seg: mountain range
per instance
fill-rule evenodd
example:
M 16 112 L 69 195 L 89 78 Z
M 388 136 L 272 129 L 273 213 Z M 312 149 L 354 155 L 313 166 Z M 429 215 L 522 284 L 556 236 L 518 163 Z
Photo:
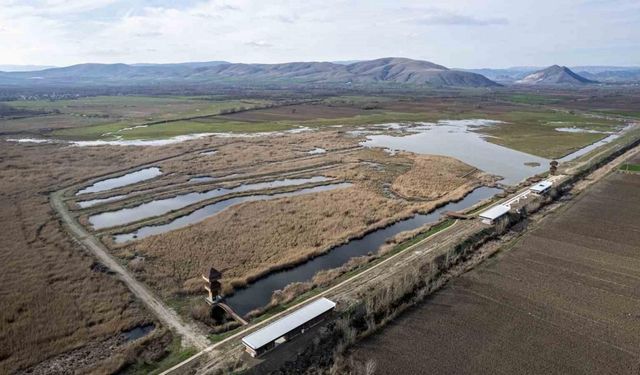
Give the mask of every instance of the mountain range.
M 209 83 L 297 83 L 350 84 L 391 83 L 399 84 L 424 85 L 438 87 L 491 87 L 500 85 L 480 74 L 450 69 L 427 61 L 391 57 L 351 63 L 313 62 L 298 62 L 275 64 L 254 64 L 232 63 L 222 61 L 174 64 L 82 64 L 66 67 L 24 72 L 0 72 L 0 85 L 28 85 L 32 86 L 53 85 L 134 85 L 139 84 L 190 83 L 204 84 Z

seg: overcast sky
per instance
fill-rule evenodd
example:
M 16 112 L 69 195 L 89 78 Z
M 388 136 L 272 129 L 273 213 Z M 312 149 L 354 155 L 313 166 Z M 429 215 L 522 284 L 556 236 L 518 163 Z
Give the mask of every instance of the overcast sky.
M 172 62 L 222 60 L 234 62 L 265 62 L 358 60 L 390 56 L 399 56 L 432 61 L 446 66 L 468 68 L 534 65 L 640 65 L 640 0 L 463 0 L 429 1 L 374 0 L 350 1 L 312 0 L 297 1 L 253 0 L 224 1 L 214 0 L 0 0 L 0 64 L 67 65 L 88 62 L 115 63 Z

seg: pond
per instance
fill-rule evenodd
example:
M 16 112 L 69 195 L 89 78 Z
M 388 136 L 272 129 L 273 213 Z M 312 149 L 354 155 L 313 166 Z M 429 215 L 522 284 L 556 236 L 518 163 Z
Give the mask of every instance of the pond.
M 153 324 L 147 324 L 145 325 L 136 327 L 132 329 L 125 331 L 122 333 L 125 338 L 126 341 L 132 341 L 136 340 L 145 336 L 151 332 L 155 329 L 155 325 Z
M 269 189 L 328 181 L 329 178 L 322 176 L 316 176 L 309 178 L 297 178 L 285 179 L 249 184 L 243 184 L 233 188 L 219 188 L 203 192 L 195 192 L 177 195 L 173 197 L 155 200 L 132 207 L 120 209 L 115 211 L 104 212 L 90 216 L 89 221 L 94 229 L 100 229 L 127 224 L 147 218 L 162 215 L 174 210 L 177 210 L 202 201 L 229 194 L 257 190 Z
M 97 205 L 120 200 L 124 199 L 129 196 L 127 195 L 115 195 L 117 196 L 113 196 L 105 198 L 95 199 L 91 200 L 79 201 L 77 203 L 80 208 L 85 208 L 92 207 Z
M 497 121 L 478 119 L 474 120 L 444 120 L 437 123 L 425 123 L 412 127 L 406 127 L 406 134 L 398 136 L 394 135 L 368 135 L 367 140 L 361 143 L 364 147 L 380 147 L 395 151 L 401 150 L 422 154 L 431 154 L 447 156 L 455 158 L 486 172 L 503 177 L 502 184 L 514 185 L 535 174 L 548 170 L 549 160 L 488 142 L 483 135 L 472 131 L 478 127 L 494 125 Z M 397 130 L 397 126 L 391 129 Z
M 101 180 L 88 187 L 78 191 L 76 195 L 101 192 L 111 190 L 154 178 L 160 176 L 162 173 L 159 167 L 151 167 L 139 170 L 117 177 Z

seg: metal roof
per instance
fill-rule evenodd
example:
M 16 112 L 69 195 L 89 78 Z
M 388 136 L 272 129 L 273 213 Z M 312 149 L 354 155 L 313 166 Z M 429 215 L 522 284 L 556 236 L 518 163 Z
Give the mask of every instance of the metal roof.
M 552 185 L 552 183 L 550 181 L 544 180 L 530 187 L 530 190 L 535 192 L 539 192 L 544 191 L 551 187 Z
M 510 208 L 509 206 L 501 205 L 503 204 L 499 204 L 479 214 L 480 217 L 488 219 L 493 220 L 509 212 Z
M 242 340 L 243 343 L 255 350 L 281 337 L 287 333 L 309 321 L 333 309 L 336 305 L 334 302 L 325 298 L 321 298 L 312 302 L 290 314 L 246 336 Z

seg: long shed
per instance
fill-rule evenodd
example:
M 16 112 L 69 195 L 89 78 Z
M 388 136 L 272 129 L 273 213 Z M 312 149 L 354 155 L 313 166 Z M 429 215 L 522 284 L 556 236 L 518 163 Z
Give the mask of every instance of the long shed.
M 530 187 L 530 191 L 537 194 L 543 194 L 552 187 L 552 182 L 548 181 L 549 180 L 544 180 Z
M 304 333 L 305 330 L 317 324 L 329 314 L 336 306 L 335 302 L 323 297 L 314 301 L 286 316 L 244 337 L 242 341 L 246 348 L 246 351 L 254 357 L 258 356 L 274 348 L 278 343 L 286 341 L 299 334 Z
M 510 211 L 510 207 L 502 204 L 498 204 L 485 211 L 481 212 L 479 216 L 482 220 L 483 223 L 488 224 L 492 224 L 499 218 L 506 214 Z

